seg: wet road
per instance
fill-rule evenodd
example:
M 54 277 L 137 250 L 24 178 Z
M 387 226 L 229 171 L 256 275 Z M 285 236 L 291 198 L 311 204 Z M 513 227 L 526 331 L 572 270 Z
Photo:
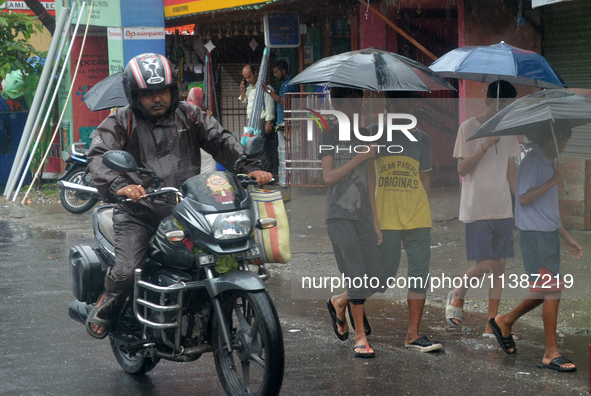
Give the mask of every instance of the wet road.
M 377 356 L 372 360 L 352 359 L 351 354 L 352 340 L 340 343 L 333 334 L 323 300 L 297 300 L 291 298 L 289 271 L 277 271 L 268 283 L 282 322 L 286 349 L 286 372 L 282 394 L 287 395 L 545 395 L 588 395 L 588 336 L 568 335 L 560 340 L 559 348 L 578 365 L 577 373 L 556 373 L 534 367 L 543 353 L 543 329 L 525 324 L 514 328 L 520 336 L 517 355 L 506 356 L 494 341 L 482 339 L 480 335 L 484 317 L 479 314 L 467 314 L 465 331 L 449 331 L 443 324 L 441 308 L 428 306 L 422 324 L 422 332 L 444 343 L 445 351 L 437 354 L 421 354 L 403 349 L 406 320 L 406 304 L 391 300 L 375 300 L 368 302 L 368 313 L 374 326 L 374 334 L 369 338 Z M 108 342 L 91 339 L 82 326 L 68 319 L 67 308 L 72 299 L 67 261 L 68 249 L 75 244 L 93 244 L 90 232 L 90 214 L 76 216 L 67 214 L 58 205 L 48 205 L 33 212 L 31 208 L 0 208 L 0 368 L 0 395 L 222 395 L 211 353 L 192 363 L 161 362 L 146 376 L 133 377 L 124 373 L 113 358 Z

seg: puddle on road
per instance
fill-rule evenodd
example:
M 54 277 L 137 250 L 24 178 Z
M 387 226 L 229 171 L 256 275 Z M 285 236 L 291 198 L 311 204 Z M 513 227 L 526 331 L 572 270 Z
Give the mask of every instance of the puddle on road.
M 66 233 L 60 231 L 46 230 L 34 227 L 28 225 L 4 221 L 0 221 L 0 246 L 3 246 L 11 244 L 19 240 L 37 239 L 48 240 L 55 240 L 64 241 L 68 239 Z

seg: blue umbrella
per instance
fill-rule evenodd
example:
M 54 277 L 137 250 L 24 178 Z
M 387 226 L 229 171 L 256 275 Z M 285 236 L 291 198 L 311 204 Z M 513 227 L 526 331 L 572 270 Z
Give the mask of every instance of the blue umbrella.
M 445 54 L 432 64 L 429 68 L 441 77 L 473 80 L 485 83 L 490 83 L 502 79 L 512 84 L 532 86 L 542 88 L 563 88 L 567 85 L 551 66 L 544 57 L 534 52 L 517 48 L 502 42 L 501 43 L 489 46 L 472 46 L 460 47 Z

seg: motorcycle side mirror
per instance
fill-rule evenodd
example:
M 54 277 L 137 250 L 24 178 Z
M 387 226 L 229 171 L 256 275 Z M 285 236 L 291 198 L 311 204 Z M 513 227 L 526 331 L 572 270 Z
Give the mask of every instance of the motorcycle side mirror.
M 130 153 L 124 151 L 118 150 L 112 150 L 107 152 L 103 156 L 103 162 L 108 168 L 118 172 L 126 172 L 137 171 L 138 169 L 137 165 L 133 157 Z
M 262 135 L 258 135 L 248 139 L 245 145 L 244 152 L 245 155 L 249 157 L 259 154 L 264 148 L 265 139 Z

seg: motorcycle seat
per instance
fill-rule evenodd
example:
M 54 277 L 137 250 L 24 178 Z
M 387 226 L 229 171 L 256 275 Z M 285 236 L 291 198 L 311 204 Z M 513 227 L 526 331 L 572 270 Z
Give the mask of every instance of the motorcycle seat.
M 115 238 L 113 226 L 113 219 L 112 221 L 113 213 L 113 208 L 100 211 L 99 218 L 98 222 L 100 231 L 109 242 L 113 245 L 115 244 Z
M 106 240 L 114 246 L 115 244 L 115 235 L 113 225 L 113 207 L 108 209 L 102 210 L 99 213 L 98 224 L 99 230 Z M 150 246 L 154 239 L 154 235 L 150 240 Z

